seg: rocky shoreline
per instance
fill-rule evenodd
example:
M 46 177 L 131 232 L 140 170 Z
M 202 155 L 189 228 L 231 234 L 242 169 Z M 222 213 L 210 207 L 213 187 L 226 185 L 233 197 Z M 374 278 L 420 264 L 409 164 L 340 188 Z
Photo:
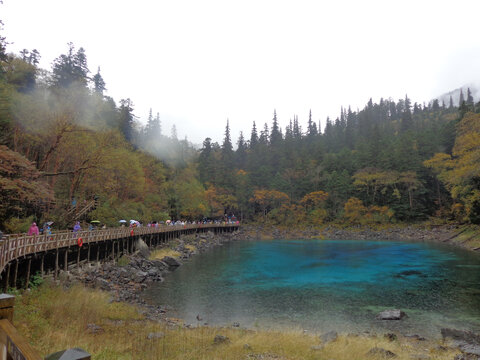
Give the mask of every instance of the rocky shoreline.
M 379 229 L 368 227 L 355 227 L 345 228 L 329 225 L 320 228 L 294 229 L 287 229 L 276 227 L 260 226 L 245 226 L 244 232 L 251 238 L 262 239 L 311 239 L 352 240 L 376 240 L 399 241 L 411 241 L 430 242 L 445 243 L 464 248 L 468 250 L 480 251 L 480 246 L 471 245 L 464 241 L 458 241 L 459 237 L 465 230 L 456 225 L 434 226 L 435 225 L 423 226 L 391 226 Z M 476 235 L 480 238 L 480 232 Z
M 64 284 L 79 282 L 89 287 L 96 288 L 109 292 L 112 297 L 111 301 L 124 302 L 140 306 L 143 314 L 150 320 L 166 320 L 166 307 L 148 304 L 140 295 L 147 287 L 156 282 L 162 282 L 164 277 L 187 261 L 196 254 L 208 251 L 212 248 L 233 241 L 244 240 L 242 233 L 237 231 L 233 233 L 227 233 L 216 235 L 210 232 L 200 234 L 183 236 L 163 245 L 158 249 L 169 248 L 179 253 L 179 257 L 166 256 L 161 259 L 149 260 L 150 250 L 140 238 L 136 245 L 137 250 L 134 254 L 126 255 L 116 262 L 110 261 L 101 263 L 97 265 L 91 265 L 81 268 L 76 271 L 62 274 L 60 278 Z

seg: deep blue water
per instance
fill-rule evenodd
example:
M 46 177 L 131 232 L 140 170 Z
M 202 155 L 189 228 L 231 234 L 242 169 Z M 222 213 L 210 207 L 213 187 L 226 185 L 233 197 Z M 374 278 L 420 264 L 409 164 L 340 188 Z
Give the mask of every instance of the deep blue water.
M 287 327 L 320 331 L 335 330 L 343 332 L 381 331 L 396 331 L 437 337 L 440 327 L 453 327 L 480 331 L 480 256 L 466 251 L 436 244 L 381 241 L 279 240 L 273 241 L 237 242 L 218 247 L 207 253 L 198 255 L 167 277 L 165 281 L 147 290 L 145 297 L 153 303 L 167 305 L 172 309 L 171 315 L 184 319 L 188 323 L 197 324 L 196 315 L 200 314 L 204 322 L 217 325 L 227 325 L 237 322 L 246 327 Z M 381 321 L 374 319 L 377 313 L 388 308 L 400 308 L 410 316 L 402 321 Z

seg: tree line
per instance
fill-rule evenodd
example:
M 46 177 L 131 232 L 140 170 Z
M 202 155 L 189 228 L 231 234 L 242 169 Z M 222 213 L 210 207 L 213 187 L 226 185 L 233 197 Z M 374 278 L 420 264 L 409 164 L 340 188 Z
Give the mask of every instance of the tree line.
M 199 150 L 186 140 L 178 140 L 175 127 L 167 137 L 164 133 L 159 115 L 150 110 L 147 123 L 142 126 L 134 114 L 134 105 L 131 99 L 121 99 L 118 104 L 105 93 L 107 87 L 99 67 L 93 76 L 88 67 L 86 52 L 70 43 L 66 52 L 55 59 L 50 70 L 39 68 L 40 53 L 36 50 L 24 50 L 17 54 L 7 54 L 7 40 L 0 36 L 0 226 L 8 231 L 18 231 L 30 220 L 55 220 L 59 226 L 67 226 L 65 212 L 71 202 L 96 197 L 100 198 L 100 206 L 88 216 L 114 226 L 122 218 L 138 219 L 146 222 L 154 220 L 216 218 L 233 215 L 245 221 L 257 221 L 289 225 L 317 225 L 329 221 L 356 224 L 416 221 L 430 218 L 480 223 L 480 179 L 478 163 L 480 151 L 480 103 L 475 103 L 470 91 L 456 105 L 451 98 L 448 105 L 435 100 L 428 104 L 412 103 L 408 97 L 399 100 L 381 99 L 377 104 L 370 100 L 362 110 L 342 109 L 335 120 L 327 119 L 324 129 L 314 121 L 311 112 L 304 126 L 295 115 L 284 129 L 280 127 L 274 110 L 271 121 L 258 128 L 254 122 L 248 139 L 241 133 L 234 148 L 228 121 L 221 145 L 207 137 Z
M 480 103 L 475 104 L 471 92 L 469 88 L 465 99 L 461 90 L 459 104 L 454 104 L 451 97 L 448 105 L 435 100 L 428 104 L 413 103 L 407 96 L 397 101 L 382 98 L 377 104 L 370 100 L 362 110 L 342 109 L 335 120 L 327 119 L 324 131 L 313 121 L 311 111 L 303 129 L 297 116 L 293 116 L 285 130 L 279 127 L 275 110 L 270 125 L 266 122 L 260 131 L 254 121 L 248 141 L 241 133 L 234 152 L 228 122 L 222 144 L 215 143 L 209 138 L 205 139 L 197 161 L 199 168 L 199 178 L 210 192 L 218 194 L 218 212 L 235 211 L 248 219 L 265 219 L 277 224 L 299 223 L 318 224 L 328 221 L 339 221 L 359 224 L 420 221 L 432 218 L 444 221 L 479 222 L 480 208 L 480 146 Z

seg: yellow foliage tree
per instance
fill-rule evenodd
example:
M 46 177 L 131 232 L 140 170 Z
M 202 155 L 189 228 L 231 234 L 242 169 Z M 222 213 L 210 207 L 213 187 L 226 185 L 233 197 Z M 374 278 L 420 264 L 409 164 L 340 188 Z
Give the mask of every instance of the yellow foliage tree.
M 300 203 L 304 208 L 307 221 L 312 224 L 320 224 L 324 221 L 327 216 L 327 212 L 324 207 L 325 203 L 328 197 L 328 193 L 323 191 L 316 191 L 305 195 L 301 200 Z
M 284 204 L 289 203 L 290 199 L 286 193 L 274 190 L 270 190 L 262 189 L 260 190 L 255 190 L 253 198 L 249 201 L 259 206 L 262 212 L 265 221 L 268 212 L 272 210 L 280 207 Z
M 352 197 L 345 203 L 344 208 L 344 216 L 350 223 L 355 224 L 366 224 L 381 223 L 385 223 L 389 222 L 393 218 L 394 212 L 386 206 L 375 206 L 365 207 L 360 199 Z
M 438 177 L 449 191 L 455 203 L 452 209 L 452 213 L 458 213 L 461 208 L 455 205 L 458 202 L 464 206 L 464 215 L 469 218 L 472 223 L 480 223 L 480 114 L 467 113 L 457 125 L 457 134 L 453 151 L 453 156 L 442 153 L 437 154 L 431 159 L 424 162 L 424 165 L 432 169 L 436 172 Z

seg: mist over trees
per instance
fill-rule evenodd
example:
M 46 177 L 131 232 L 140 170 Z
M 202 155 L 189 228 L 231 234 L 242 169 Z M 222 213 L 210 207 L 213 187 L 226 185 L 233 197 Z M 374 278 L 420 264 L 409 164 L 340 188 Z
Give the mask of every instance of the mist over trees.
M 132 98 L 121 99 L 118 104 L 105 93 L 108 85 L 102 77 L 100 67 L 94 74 L 89 70 L 86 51 L 69 43 L 65 52 L 54 59 L 51 70 L 39 69 L 40 51 L 23 49 L 18 55 L 7 53 L 8 40 L 0 35 L 0 227 L 10 231 L 19 231 L 21 219 L 55 220 L 60 227 L 70 225 L 64 214 L 72 202 L 99 197 L 99 207 L 89 215 L 110 225 L 118 224 L 118 219 L 131 218 L 145 222 L 172 219 L 196 220 L 236 215 L 237 219 L 284 225 L 317 225 L 327 222 L 355 224 L 371 224 L 420 221 L 428 219 L 480 223 L 480 104 L 475 101 L 469 88 L 460 94 L 459 103 L 434 100 L 428 104 L 412 103 L 411 98 L 370 100 L 363 109 L 342 108 L 335 119 L 327 118 L 323 127 L 310 110 L 308 119 L 300 119 L 294 114 L 285 129 L 280 128 L 275 108 L 265 124 L 252 123 L 251 132 L 233 139 L 227 119 L 223 141 L 218 143 L 207 137 L 198 150 L 187 139 L 178 140 L 175 125 L 167 136 L 158 112 L 151 108 L 145 126 L 139 123 Z

